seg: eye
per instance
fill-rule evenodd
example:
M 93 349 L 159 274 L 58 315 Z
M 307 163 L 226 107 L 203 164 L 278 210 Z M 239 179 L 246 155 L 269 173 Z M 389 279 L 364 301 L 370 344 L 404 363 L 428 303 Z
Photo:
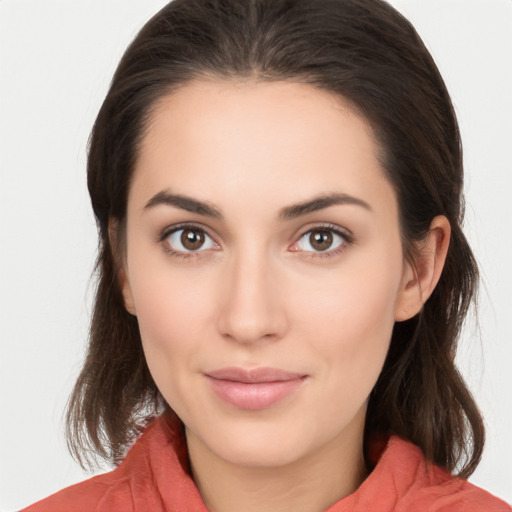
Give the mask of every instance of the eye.
M 336 229 L 329 227 L 317 227 L 319 228 L 311 229 L 302 235 L 292 248 L 293 251 L 301 251 L 317 253 L 328 253 L 330 254 L 339 252 L 350 240 L 348 235 Z
M 217 244 L 212 239 L 203 229 L 193 226 L 185 226 L 177 229 L 176 228 L 164 235 L 163 239 L 166 243 L 171 252 L 191 253 L 209 249 L 216 248 Z

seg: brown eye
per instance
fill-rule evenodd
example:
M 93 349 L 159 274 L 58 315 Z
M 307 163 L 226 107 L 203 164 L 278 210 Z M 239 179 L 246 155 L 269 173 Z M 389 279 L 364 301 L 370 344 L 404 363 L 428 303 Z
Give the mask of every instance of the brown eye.
M 164 239 L 166 243 L 173 251 L 185 253 L 196 252 L 201 252 L 207 249 L 213 249 L 218 247 L 208 234 L 203 230 L 194 226 L 191 226 L 173 230 L 169 235 L 167 235 Z
M 312 231 L 309 238 L 310 243 L 313 248 L 319 251 L 324 251 L 330 248 L 333 242 L 333 236 L 331 232 L 321 230 L 323 231 Z
M 303 234 L 295 245 L 293 250 L 298 251 L 314 253 L 323 253 L 334 254 L 338 248 L 342 248 L 346 243 L 350 243 L 350 239 L 341 230 L 319 227 L 319 228 L 308 231 Z
M 203 244 L 205 239 L 204 234 L 205 233 L 198 230 L 186 229 L 187 230 L 182 230 L 181 241 L 182 244 L 185 249 L 192 251 L 199 249 Z

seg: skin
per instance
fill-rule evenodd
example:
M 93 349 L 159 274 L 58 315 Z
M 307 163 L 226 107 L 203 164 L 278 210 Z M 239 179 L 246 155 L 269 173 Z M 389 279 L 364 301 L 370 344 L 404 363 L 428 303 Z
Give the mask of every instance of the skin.
M 383 367 L 394 323 L 415 316 L 437 283 L 447 251 L 450 231 L 446 218 L 437 216 L 413 266 L 403 259 L 396 195 L 378 160 L 379 149 L 368 123 L 340 98 L 305 84 L 285 82 L 204 81 L 194 81 L 158 102 L 142 144 L 128 198 L 125 248 L 120 279 L 127 309 L 137 316 L 148 366 L 161 393 L 185 424 L 193 476 L 209 511 L 321 511 L 355 490 L 366 476 L 362 448 L 367 399 Z M 273 367 L 307 376 L 297 390 L 274 405 L 257 411 L 237 408 L 217 397 L 203 374 L 213 370 L 233 366 L 246 368 Z M 282 208 L 333 192 L 347 194 L 366 204 L 338 204 L 283 221 L 278 215 Z M 214 206 L 222 215 L 222 220 L 167 204 L 146 205 L 163 192 L 187 196 Z M 205 232 L 203 245 L 193 251 L 181 243 L 183 231 L 168 234 L 178 223 L 192 223 Z M 319 250 L 310 235 L 325 236 L 326 223 L 348 236 L 332 235 L 327 249 Z

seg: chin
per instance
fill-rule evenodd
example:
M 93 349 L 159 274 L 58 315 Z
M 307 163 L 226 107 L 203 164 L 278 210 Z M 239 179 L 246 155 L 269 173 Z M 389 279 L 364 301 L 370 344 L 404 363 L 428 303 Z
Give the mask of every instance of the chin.
M 218 448 L 217 456 L 227 462 L 240 467 L 262 468 L 281 467 L 291 464 L 304 455 L 298 445 L 296 440 L 284 443 L 282 439 L 268 439 L 253 441 L 252 440 L 233 440 L 227 445 Z
M 334 433 L 330 432 L 319 433 L 313 425 L 300 425 L 300 421 L 278 421 L 274 418 L 266 417 L 235 419 L 230 425 L 225 423 L 213 426 L 205 432 L 197 431 L 193 433 L 187 430 L 193 437 L 215 457 L 219 458 L 230 464 L 242 467 L 263 468 L 282 467 L 293 463 L 315 451 L 325 444 L 329 443 Z

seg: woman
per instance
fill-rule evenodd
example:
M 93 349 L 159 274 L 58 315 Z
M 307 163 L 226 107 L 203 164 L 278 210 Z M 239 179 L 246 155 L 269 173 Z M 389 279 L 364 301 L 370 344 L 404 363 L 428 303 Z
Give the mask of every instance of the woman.
M 462 231 L 462 164 L 457 124 L 446 88 L 431 58 L 411 25 L 387 4 L 377 0 L 215 1 L 175 0 L 148 22 L 124 55 L 93 129 L 88 162 L 89 189 L 100 232 L 100 276 L 87 358 L 70 401 L 68 416 L 70 447 L 83 463 L 92 452 L 121 465 L 114 471 L 64 490 L 26 510 L 355 510 L 511 510 L 505 503 L 466 482 L 483 452 L 484 430 L 479 411 L 453 363 L 457 337 L 476 285 L 477 267 Z

